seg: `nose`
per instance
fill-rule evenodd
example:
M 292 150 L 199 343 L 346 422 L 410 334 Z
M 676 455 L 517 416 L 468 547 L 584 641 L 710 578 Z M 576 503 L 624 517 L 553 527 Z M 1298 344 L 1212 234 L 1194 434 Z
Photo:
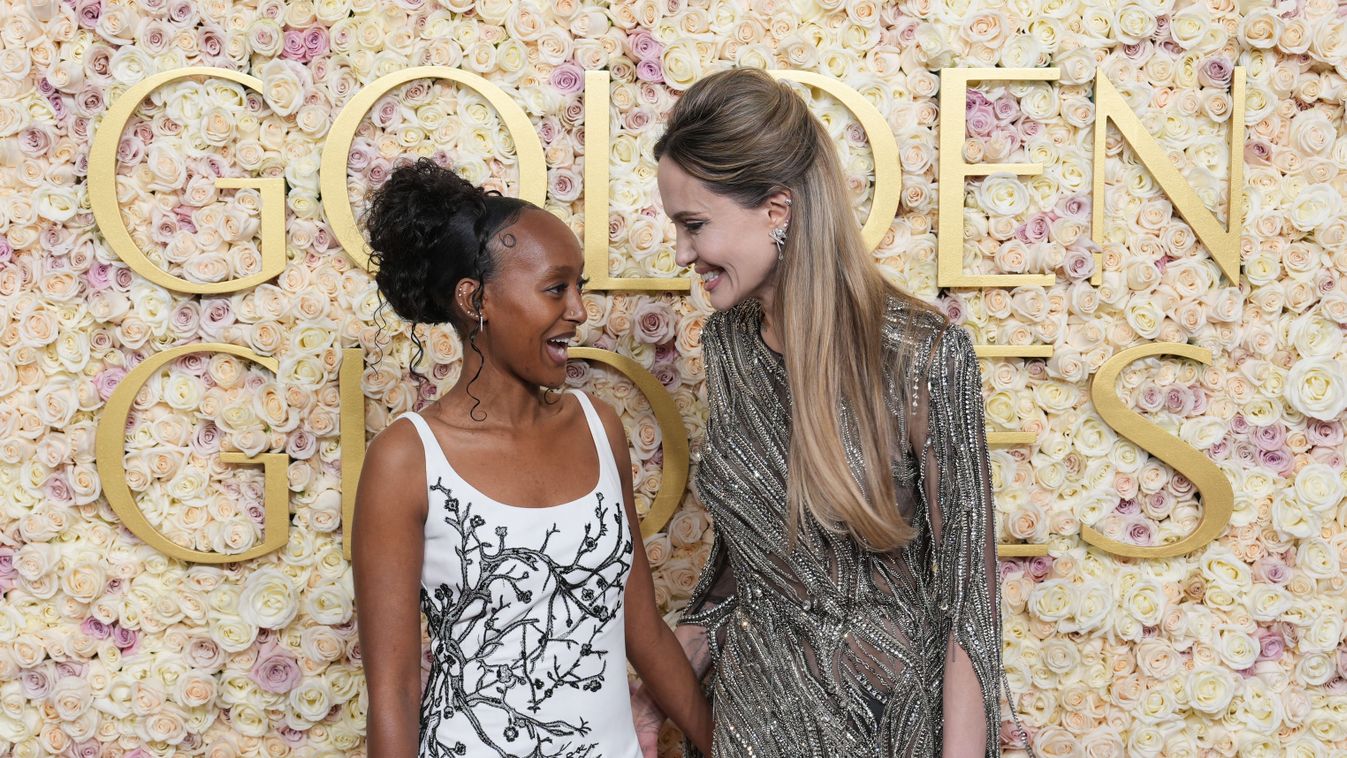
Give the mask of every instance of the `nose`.
M 675 262 L 682 267 L 689 267 L 697 260 L 697 256 L 685 234 L 680 232 L 676 233 L 675 248 Z
M 565 311 L 563 315 L 563 319 L 576 324 L 584 323 L 587 319 L 587 314 L 585 308 L 582 294 L 578 288 L 569 288 Z

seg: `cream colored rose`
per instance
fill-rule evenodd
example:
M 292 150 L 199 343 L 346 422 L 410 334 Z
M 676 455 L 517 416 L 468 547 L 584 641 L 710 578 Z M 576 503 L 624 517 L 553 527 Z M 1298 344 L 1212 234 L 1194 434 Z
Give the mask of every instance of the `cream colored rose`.
M 1288 593 L 1279 586 L 1261 583 L 1254 586 L 1251 593 L 1249 603 L 1250 612 L 1253 618 L 1260 621 L 1275 621 L 1291 606 L 1292 600 Z
M 1259 653 L 1259 644 L 1247 633 L 1237 628 L 1229 627 L 1220 631 L 1216 641 L 1216 650 L 1222 661 L 1230 668 L 1236 670 L 1246 669 L 1253 665 Z
M 702 77 L 702 59 L 693 41 L 681 40 L 665 48 L 662 55 L 664 80 L 675 91 L 682 91 Z
M 1337 361 L 1326 358 L 1313 358 L 1300 360 L 1291 368 L 1283 390 L 1285 398 L 1296 411 L 1312 418 L 1330 421 L 1335 419 L 1347 410 L 1347 370 Z
M 332 704 L 332 696 L 326 681 L 320 677 L 307 677 L 299 685 L 289 692 L 288 700 L 290 705 L 300 717 L 311 723 L 315 723 L 322 720 L 330 709 Z
M 243 589 L 239 596 L 238 607 L 239 617 L 250 624 L 264 628 L 280 628 L 289 623 L 298 611 L 298 599 L 296 589 L 288 578 L 277 569 L 268 567 L 253 572 L 244 582 Z
M 977 188 L 975 192 L 980 207 L 989 214 L 1011 216 L 1023 213 L 1028 206 L 1028 194 L 1017 177 L 1007 174 L 991 174 Z
M 1255 48 L 1265 49 L 1274 46 L 1281 33 L 1281 19 L 1271 7 L 1254 8 L 1242 18 L 1239 30 L 1239 38 L 1245 45 Z
M 1342 197 L 1329 186 L 1321 185 L 1311 185 L 1301 189 L 1292 202 L 1287 216 L 1293 226 L 1300 231 L 1311 231 L 1327 222 L 1331 217 L 1343 214 Z
M 349 586 L 342 582 L 324 584 L 307 591 L 304 605 L 306 613 L 317 623 L 331 625 L 344 623 L 350 619 L 353 609 L 353 602 Z
M 1307 626 L 1301 627 L 1298 648 L 1302 653 L 1328 653 L 1336 649 L 1342 639 L 1343 631 L 1343 621 L 1340 614 L 1325 608 L 1325 612 L 1316 613 Z
M 1224 714 L 1234 695 L 1236 686 L 1228 671 L 1211 665 L 1204 665 L 1196 668 L 1189 674 L 1184 686 L 1184 694 L 1189 705 L 1195 710 L 1208 715 L 1217 716 Z
M 55 710 L 57 717 L 64 721 L 74 721 L 87 712 L 93 701 L 93 694 L 87 682 L 77 677 L 64 677 L 53 686 L 48 699 Z
M 1028 605 L 1030 612 L 1043 621 L 1058 622 L 1065 620 L 1074 612 L 1076 601 L 1071 582 L 1064 579 L 1049 579 L 1039 584 L 1030 595 Z

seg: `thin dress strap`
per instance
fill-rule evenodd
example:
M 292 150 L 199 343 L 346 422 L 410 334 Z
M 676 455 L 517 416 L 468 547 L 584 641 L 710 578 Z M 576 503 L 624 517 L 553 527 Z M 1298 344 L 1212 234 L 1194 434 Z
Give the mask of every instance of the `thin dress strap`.
M 608 439 L 605 427 L 595 408 L 585 392 L 577 389 L 570 389 L 566 391 L 576 396 L 585 415 L 598 454 L 600 466 L 600 487 L 605 476 L 610 475 L 616 477 L 615 481 L 620 482 L 620 477 L 614 453 Z
M 431 478 L 430 470 L 432 461 L 442 466 L 452 472 L 452 468 L 447 465 L 447 459 L 439 442 L 425 419 L 417 412 L 409 411 L 401 416 L 412 422 L 416 429 L 423 445 L 427 467 L 427 480 Z

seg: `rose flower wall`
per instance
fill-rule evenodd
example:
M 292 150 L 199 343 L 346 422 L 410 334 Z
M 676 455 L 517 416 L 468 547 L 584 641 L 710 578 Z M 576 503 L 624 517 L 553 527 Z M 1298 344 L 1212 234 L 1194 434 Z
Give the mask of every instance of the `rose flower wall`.
M 362 755 L 365 705 L 343 533 L 343 498 L 369 435 L 451 386 L 462 348 L 448 327 L 418 327 L 427 349 L 414 365 L 409 326 L 381 310 L 349 223 L 398 159 L 427 155 L 494 189 L 532 194 L 584 236 L 594 279 L 580 342 L 633 360 L 664 389 L 648 394 L 604 360 L 573 362 L 568 381 L 596 392 L 621 412 L 634 448 L 634 479 L 658 595 L 672 622 L 684 605 L 711 544 L 710 519 L 689 492 L 668 513 L 655 507 L 668 467 L 688 464 L 655 415 L 661 402 L 676 408 L 695 460 L 705 423 L 699 333 L 710 307 L 672 262 L 673 231 L 658 209 L 651 147 L 677 94 L 705 73 L 735 64 L 769 68 L 795 80 L 833 133 L 878 261 L 897 284 L 936 303 L 982 347 L 1000 539 L 1006 668 L 1038 755 L 1333 755 L 1347 750 L 1344 410 L 1347 406 L 1347 125 L 1347 27 L 1335 4 L 1006 2 L 513 3 L 2 0 L 0 36 L 0 593 L 0 752 L 25 755 Z M 126 100 L 137 83 L 187 66 L 209 69 Z M 381 91 L 374 83 L 419 65 L 441 69 Z M 1155 426 L 1128 441 L 1126 410 Z M 129 109 L 120 135 L 99 132 L 119 107 Z M 957 70 L 995 68 L 1009 78 L 960 79 Z M 1153 556 L 1193 534 L 1199 544 L 1179 555 Z M 141 364 L 144 385 L 118 387 Z M 1095 130 L 1100 108 L 1116 128 Z

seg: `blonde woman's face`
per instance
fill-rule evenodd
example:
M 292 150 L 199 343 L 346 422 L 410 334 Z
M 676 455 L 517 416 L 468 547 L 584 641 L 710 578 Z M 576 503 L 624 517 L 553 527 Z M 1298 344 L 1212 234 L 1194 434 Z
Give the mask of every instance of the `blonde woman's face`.
M 676 260 L 679 265 L 693 267 L 707 292 L 710 303 L 718 310 L 728 309 L 749 297 L 769 302 L 774 295 L 777 249 L 770 235 L 771 231 L 784 223 L 785 205 L 769 201 L 759 208 L 744 208 L 732 199 L 713 192 L 701 181 L 691 176 L 666 156 L 659 161 L 657 179 L 664 210 L 676 225 Z

